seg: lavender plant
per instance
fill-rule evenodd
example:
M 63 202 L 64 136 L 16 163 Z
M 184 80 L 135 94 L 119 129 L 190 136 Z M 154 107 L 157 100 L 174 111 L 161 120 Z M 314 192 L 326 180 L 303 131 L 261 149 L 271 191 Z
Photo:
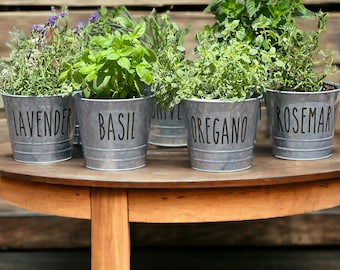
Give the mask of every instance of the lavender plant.
M 86 26 L 86 31 L 88 36 L 103 35 L 107 33 L 115 32 L 116 31 L 120 31 L 125 33 L 130 32 L 135 28 L 138 23 L 131 14 L 125 6 L 118 6 L 118 7 L 111 9 L 104 7 L 99 8 L 97 12 L 93 13 L 89 18 L 88 23 Z
M 1 59 L 0 64 L 1 75 L 0 82 L 0 92 L 9 94 L 31 96 L 45 96 L 60 95 L 64 96 L 72 94 L 70 89 L 63 87 L 59 82 L 59 76 L 62 70 L 61 62 L 65 60 L 69 61 L 73 56 L 77 50 L 82 40 L 76 31 L 70 27 L 69 16 L 67 8 L 58 13 L 53 9 L 53 13 L 44 24 L 32 26 L 30 35 L 25 35 L 23 31 L 17 30 L 11 33 L 12 39 L 9 44 L 11 49 L 9 60 Z

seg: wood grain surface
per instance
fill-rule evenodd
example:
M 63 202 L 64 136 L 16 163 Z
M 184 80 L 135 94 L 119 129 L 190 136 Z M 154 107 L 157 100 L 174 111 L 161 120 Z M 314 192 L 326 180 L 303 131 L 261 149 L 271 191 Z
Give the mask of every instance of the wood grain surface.
M 259 134 L 254 151 L 253 166 L 249 169 L 238 172 L 215 173 L 203 172 L 191 169 L 188 158 L 187 148 L 176 148 L 150 147 L 148 151 L 147 165 L 143 168 L 129 171 L 115 172 L 98 171 L 85 168 L 80 146 L 74 148 L 72 160 L 57 163 L 40 165 L 36 164 L 27 164 L 13 161 L 10 143 L 7 141 L 0 144 L 0 173 L 4 178 L 64 185 L 95 187 L 128 188 L 207 188 L 230 187 L 262 186 L 332 179 L 340 177 L 340 136 L 336 135 L 334 139 L 333 155 L 329 158 L 315 161 L 291 161 L 278 159 L 272 156 L 270 142 L 268 138 Z M 0 137 L 7 136 L 6 128 L 2 126 Z M 6 121 L 2 121 L 0 125 L 6 125 Z
M 206 4 L 210 3 L 210 0 L 196 0 L 192 1 L 186 0 L 164 0 L 160 1 L 152 0 L 119 0 L 114 2 L 107 0 L 99 0 L 95 1 L 87 0 L 80 1 L 74 0 L 67 0 L 69 1 L 61 0 L 53 0 L 55 1 L 47 0 L 40 0 L 36 1 L 32 0 L 2 0 L 1 5 L 9 6 L 18 5 L 26 6 L 30 5 L 35 6 L 47 6 L 52 4 L 57 6 L 59 5 L 80 6 L 92 6 L 107 5 L 107 6 L 123 4 L 126 5 L 138 6 L 139 5 L 144 6 L 153 5 L 151 6 L 170 5 L 178 5 L 187 4 L 191 5 Z M 340 3 L 340 0 L 304 0 L 303 3 L 310 5 L 335 4 Z
M 91 0 L 85 0 L 81 1 L 73 0 L 53 0 L 55 1 L 47 0 L 40 0 L 36 1 L 32 0 L 2 0 L 0 5 L 12 6 L 16 5 L 21 6 L 48 6 L 52 5 L 57 6 L 61 6 L 65 5 L 79 7 L 83 6 L 84 7 L 96 7 L 101 5 L 108 6 L 116 6 L 120 5 L 133 6 L 154 6 L 177 5 L 205 5 L 211 1 L 208 0 L 197 0 L 193 1 L 187 0 L 164 0 L 160 1 L 154 0 L 120 0 L 116 1 L 104 0 L 95 1 Z
M 16 29 L 20 29 L 29 34 L 32 25 L 44 23 L 51 14 L 49 11 L 14 11 L 8 12 L 4 11 L 0 13 L 0 41 L 0 57 L 9 57 L 10 49 L 7 45 L 11 38 L 10 32 Z M 190 26 L 190 32 L 185 41 L 185 46 L 187 50 L 189 58 L 192 58 L 191 53 L 195 45 L 194 34 L 197 29 L 201 29 L 206 24 L 212 24 L 214 20 L 212 16 L 198 11 L 175 11 L 171 12 L 172 19 L 181 26 L 189 24 Z M 340 52 L 340 29 L 338 26 L 340 22 L 340 11 L 336 9 L 329 13 L 327 25 L 327 31 L 322 35 L 320 43 L 321 48 Z M 71 17 L 71 25 L 74 25 L 81 20 L 87 21 L 89 15 L 95 11 L 95 9 L 89 10 L 79 10 L 75 9 L 70 11 Z M 313 27 L 313 22 L 309 20 L 303 20 L 300 24 L 302 28 L 308 29 Z M 138 18 L 149 13 L 149 11 L 133 11 L 132 14 L 137 18 Z M 340 64 L 340 58 L 336 57 L 334 61 L 335 64 Z M 333 81 L 339 81 L 338 77 L 330 77 L 328 78 Z
M 44 183 L 38 183 L 26 181 L 15 181 L 7 179 L 0 175 L 0 197 L 5 200 L 19 207 L 42 213 L 77 218 L 90 219 L 91 214 L 90 205 L 90 190 L 87 188 L 57 185 L 51 185 Z
M 116 190 L 114 189 L 92 189 L 91 200 L 92 204 L 91 235 L 91 248 L 92 252 L 91 269 L 101 270 L 110 269 L 130 269 L 130 236 L 128 214 L 128 209 L 127 192 L 123 189 Z

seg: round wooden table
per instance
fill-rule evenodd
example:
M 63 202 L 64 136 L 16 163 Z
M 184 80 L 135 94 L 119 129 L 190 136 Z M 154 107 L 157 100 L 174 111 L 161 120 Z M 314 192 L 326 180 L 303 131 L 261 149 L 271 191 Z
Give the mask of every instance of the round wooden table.
M 226 173 L 210 173 L 193 170 L 189 166 L 186 148 L 171 149 L 151 147 L 148 153 L 147 167 L 135 170 L 120 172 L 107 172 L 85 169 L 80 148 L 75 148 L 73 160 L 47 165 L 22 164 L 12 159 L 10 144 L 6 141 L 0 144 L 0 197 L 9 202 L 20 207 L 35 211 L 74 218 L 91 219 L 91 270 L 130 270 L 130 243 L 129 222 L 158 223 L 211 222 L 260 219 L 292 215 L 334 207 L 340 204 L 340 137 L 335 138 L 333 157 L 316 161 L 290 161 L 277 159 L 272 156 L 268 139 L 259 140 L 256 145 L 254 154 L 253 167 L 245 171 Z

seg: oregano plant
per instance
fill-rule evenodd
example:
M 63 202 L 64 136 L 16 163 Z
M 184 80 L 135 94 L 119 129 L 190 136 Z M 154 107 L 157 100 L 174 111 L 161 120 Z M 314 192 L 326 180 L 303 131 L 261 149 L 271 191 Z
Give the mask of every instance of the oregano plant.
M 213 30 L 206 26 L 204 30 L 196 33 L 197 46 L 195 51 L 196 57 L 192 62 L 188 63 L 187 71 L 183 77 L 182 84 L 177 96 L 178 100 L 185 98 L 216 99 L 225 100 L 240 101 L 253 96 L 255 94 L 261 94 L 264 89 L 263 79 L 267 76 L 268 70 L 266 66 L 262 64 L 263 59 L 270 59 L 269 52 L 255 47 L 247 43 L 236 40 L 231 41 L 227 46 L 219 41 L 214 35 Z

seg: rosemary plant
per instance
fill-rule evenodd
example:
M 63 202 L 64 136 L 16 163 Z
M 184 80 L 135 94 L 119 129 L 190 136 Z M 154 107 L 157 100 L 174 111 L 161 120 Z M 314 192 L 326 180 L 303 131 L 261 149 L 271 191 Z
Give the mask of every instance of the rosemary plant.
M 270 75 L 266 80 L 268 88 L 273 88 L 279 90 L 306 91 L 306 92 L 319 91 L 325 78 L 329 73 L 335 71 L 332 65 L 334 52 L 319 49 L 319 42 L 321 34 L 326 30 L 326 14 L 321 11 L 315 13 L 309 10 L 303 5 L 302 0 L 214 0 L 205 11 L 212 13 L 215 17 L 216 21 L 213 27 L 216 37 L 222 42 L 226 44 L 231 40 L 237 40 L 248 43 L 258 48 L 271 52 L 271 61 L 264 59 L 263 64 L 268 66 L 271 70 Z M 312 30 L 303 30 L 298 27 L 297 18 L 315 20 L 316 24 L 316 29 Z

